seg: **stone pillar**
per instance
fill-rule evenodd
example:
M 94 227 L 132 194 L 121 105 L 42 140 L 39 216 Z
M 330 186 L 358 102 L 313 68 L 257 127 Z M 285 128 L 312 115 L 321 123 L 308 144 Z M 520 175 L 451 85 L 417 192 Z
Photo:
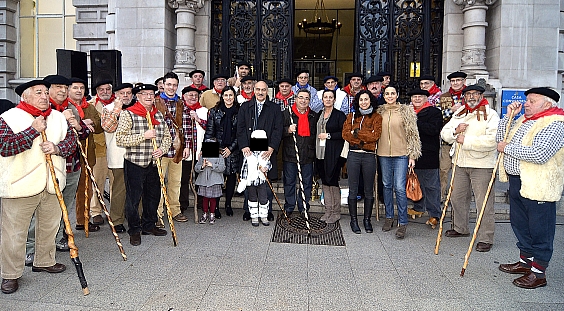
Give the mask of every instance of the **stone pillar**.
M 205 0 L 168 0 L 168 3 L 171 8 L 174 8 L 177 15 L 177 22 L 175 26 L 177 34 L 177 42 L 175 56 L 174 72 L 185 77 L 188 73 L 196 68 L 195 61 L 196 63 L 195 32 L 196 34 L 195 16 L 201 8 L 203 8 Z
M 497 0 L 452 0 L 458 5 L 462 7 L 462 11 L 464 15 L 464 21 L 462 28 L 464 33 L 461 63 L 461 70 L 468 73 L 469 77 L 473 79 L 476 75 L 485 76 L 489 74 L 485 65 L 486 38 L 485 37 L 486 28 L 488 24 L 486 21 L 486 13 L 488 6 L 493 4 Z
M 0 1 L 0 98 L 7 99 L 17 104 L 19 98 L 12 88 L 27 81 L 19 80 L 14 80 L 20 77 L 17 70 L 17 51 L 16 44 L 18 40 L 18 30 L 16 27 L 16 22 L 18 18 L 17 11 L 19 0 Z

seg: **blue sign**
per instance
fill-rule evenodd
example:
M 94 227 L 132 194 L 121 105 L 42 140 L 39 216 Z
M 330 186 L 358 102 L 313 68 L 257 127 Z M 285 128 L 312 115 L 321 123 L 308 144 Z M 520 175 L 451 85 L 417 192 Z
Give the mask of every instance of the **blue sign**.
M 502 89 L 501 100 L 501 113 L 500 118 L 504 118 L 503 117 L 507 112 L 507 106 L 512 103 L 516 101 L 521 103 L 523 105 L 526 101 L 526 97 L 524 93 L 527 90 L 507 89 Z M 524 112 L 524 108 L 523 106 L 521 110 L 520 113 L 515 117 L 517 117 L 521 116 Z

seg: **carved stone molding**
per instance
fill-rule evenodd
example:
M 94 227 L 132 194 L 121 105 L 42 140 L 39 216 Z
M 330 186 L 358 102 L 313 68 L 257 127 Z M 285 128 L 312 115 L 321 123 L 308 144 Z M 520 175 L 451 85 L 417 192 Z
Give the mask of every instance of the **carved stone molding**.
M 197 12 L 202 8 L 204 7 L 204 4 L 206 0 L 168 0 L 168 5 L 172 8 L 174 9 L 183 8 L 194 10 L 196 12 Z
M 176 59 L 176 64 L 181 65 L 194 65 L 196 60 L 195 51 L 194 49 L 181 48 L 177 48 L 176 50 L 175 61 Z
M 460 6 L 467 7 L 475 5 L 492 5 L 498 0 L 453 0 L 454 3 Z
M 474 48 L 472 49 L 463 49 L 462 52 L 462 56 L 461 60 L 462 62 L 462 66 L 477 66 L 484 67 L 485 70 L 485 48 L 482 49 L 478 48 Z

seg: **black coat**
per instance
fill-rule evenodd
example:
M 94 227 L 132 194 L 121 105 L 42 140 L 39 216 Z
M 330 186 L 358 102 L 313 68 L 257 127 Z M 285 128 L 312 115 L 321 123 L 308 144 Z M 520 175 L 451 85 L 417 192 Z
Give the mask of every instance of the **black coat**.
M 296 142 L 298 149 L 301 164 L 307 164 L 314 162 L 316 151 L 315 147 L 317 132 L 316 127 L 319 115 L 312 110 L 310 110 L 308 116 L 310 136 L 306 137 L 303 137 L 296 134 Z M 283 161 L 293 163 L 297 163 L 293 134 L 288 133 L 288 129 L 291 124 L 298 124 L 298 117 L 292 112 L 290 117 L 290 111 L 287 108 L 283 113 L 284 118 L 283 133 Z M 293 121 L 294 122 L 289 121 L 291 116 Z
M 422 147 L 422 156 L 416 160 L 415 169 L 435 169 L 439 168 L 440 135 L 443 124 L 442 115 L 441 111 L 435 107 L 426 107 L 417 114 L 417 126 Z
M 237 125 L 238 115 L 236 111 L 232 118 L 232 129 L 231 127 L 232 135 L 232 140 L 227 147 L 231 153 L 225 160 L 225 169 L 224 174 L 229 175 L 239 173 L 241 160 L 241 152 L 238 146 L 238 142 L 236 134 L 237 130 Z M 206 130 L 204 138 L 204 141 L 211 139 L 219 142 L 220 146 L 223 146 L 222 138 L 223 136 L 223 125 L 225 121 L 225 112 L 216 107 L 209 110 L 208 114 Z
M 252 131 L 259 129 L 265 130 L 268 138 L 268 146 L 274 149 L 274 151 L 270 159 L 272 167 L 268 174 L 268 179 L 277 179 L 277 161 L 276 161 L 278 149 L 280 145 L 282 137 L 282 114 L 279 106 L 267 99 L 263 106 L 260 116 L 256 120 L 256 100 L 254 97 L 249 101 L 243 103 L 239 109 L 237 128 L 237 137 L 239 149 L 250 147 L 250 139 Z
M 328 180 L 333 179 L 335 174 L 339 174 L 342 167 L 346 160 L 340 156 L 345 142 L 342 136 L 343 125 L 346 120 L 346 115 L 342 112 L 334 108 L 325 126 L 326 128 L 326 132 L 330 134 L 331 138 L 326 140 L 325 155 L 323 162 L 325 175 Z M 323 117 L 323 109 L 320 113 L 319 119 Z

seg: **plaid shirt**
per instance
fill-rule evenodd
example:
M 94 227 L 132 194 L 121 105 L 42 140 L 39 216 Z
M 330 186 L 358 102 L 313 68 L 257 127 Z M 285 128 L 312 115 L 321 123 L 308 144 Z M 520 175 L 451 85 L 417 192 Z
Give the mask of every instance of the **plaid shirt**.
M 116 108 L 114 105 L 114 108 L 110 111 L 105 107 L 103 107 L 101 117 L 101 125 L 105 132 L 112 133 L 116 131 L 118 124 L 119 116 L 122 110 L 121 108 Z
M 242 180 L 246 180 L 248 176 L 248 163 L 246 159 L 244 159 L 243 165 L 241 171 L 241 178 Z M 260 178 L 260 177 L 250 182 L 252 186 L 257 186 L 264 183 L 265 182 L 265 178 Z M 272 165 L 270 161 L 271 160 L 266 160 L 266 164 L 264 160 L 259 160 L 259 165 L 263 165 L 267 168 L 267 172 L 271 169 Z M 256 157 L 260 159 L 261 156 L 264 151 L 260 152 L 257 151 L 253 152 L 252 156 Z
M 205 132 L 207 124 L 207 119 L 200 118 L 199 122 L 195 120 L 193 121 L 190 116 L 190 112 L 192 109 L 188 106 L 184 104 L 183 125 L 185 134 L 185 138 L 186 148 L 191 148 L 191 144 L 193 144 L 194 150 L 197 150 L 197 124 L 199 124 Z M 199 108 L 193 111 L 197 112 L 200 109 L 206 109 L 204 108 Z
M 542 164 L 546 162 L 558 152 L 562 148 L 564 148 L 564 122 L 554 122 L 541 130 L 534 136 L 532 146 L 523 146 L 522 143 L 523 138 L 531 129 L 538 120 L 531 120 L 522 123 L 515 133 L 511 140 L 504 150 L 505 155 L 503 162 L 507 174 L 514 175 L 520 175 L 520 160 L 537 164 Z M 496 135 L 496 140 L 499 142 L 503 140 L 508 120 L 508 114 L 506 114 L 500 122 Z M 514 119 L 511 126 L 513 127 L 516 121 Z
M 276 96 L 272 101 L 275 103 L 280 106 L 281 110 L 282 111 L 286 110 L 288 106 L 291 107 L 295 103 L 296 99 L 296 95 L 294 94 L 287 99 L 288 105 L 285 105 L 285 104 L 284 100 L 276 98 Z
M 440 89 L 434 94 L 430 94 L 430 96 L 428 96 L 428 102 L 438 108 L 441 109 L 440 102 L 440 96 L 442 95 L 442 91 Z

